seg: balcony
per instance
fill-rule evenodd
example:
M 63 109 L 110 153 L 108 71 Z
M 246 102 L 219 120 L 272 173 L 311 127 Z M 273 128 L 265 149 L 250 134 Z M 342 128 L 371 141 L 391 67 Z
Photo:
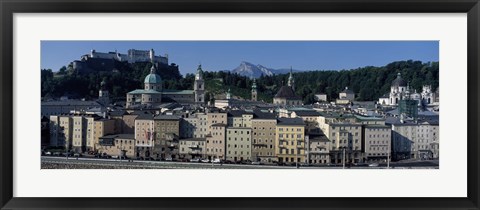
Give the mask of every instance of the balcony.
M 282 148 L 286 148 L 286 146 L 284 145 L 280 145 L 277 147 Z
M 203 148 L 199 147 L 199 145 L 194 145 L 196 146 L 189 146 L 190 149 L 195 150 L 201 149 Z
M 265 147 L 268 145 L 265 143 L 253 143 L 252 145 L 254 146 L 263 147 L 264 146 Z

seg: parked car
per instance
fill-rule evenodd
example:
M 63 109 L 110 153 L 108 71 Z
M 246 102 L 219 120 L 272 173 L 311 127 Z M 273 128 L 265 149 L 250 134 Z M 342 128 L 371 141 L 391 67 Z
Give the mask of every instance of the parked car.
M 49 151 L 48 151 L 44 153 L 45 155 L 50 156 L 53 154 Z
M 380 165 L 377 163 L 371 163 L 367 166 L 372 167 L 377 167 Z
M 195 159 L 191 159 L 190 162 L 200 162 L 200 159 L 198 158 L 193 158 Z
M 230 160 L 225 160 L 224 163 L 227 164 L 234 164 L 234 162 Z
M 165 161 L 173 161 L 173 158 L 172 157 L 169 157 L 165 158 Z
M 253 165 L 262 165 L 264 164 L 258 161 L 255 161 L 250 163 Z
M 212 161 L 214 163 L 222 163 L 221 159 L 217 158 Z
M 205 163 L 209 163 L 211 161 L 208 159 L 202 159 L 201 162 Z
M 152 157 L 146 157 L 145 160 L 152 161 L 155 159 Z
M 80 153 L 76 153 L 72 156 L 77 157 L 81 157 L 84 156 Z
M 115 155 L 110 157 L 112 157 L 112 159 L 119 159 L 119 156 Z

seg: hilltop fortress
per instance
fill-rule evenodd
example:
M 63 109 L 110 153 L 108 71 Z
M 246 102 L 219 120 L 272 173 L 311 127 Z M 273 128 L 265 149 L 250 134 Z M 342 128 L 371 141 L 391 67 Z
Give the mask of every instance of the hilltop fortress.
M 115 62 L 126 62 L 130 63 L 145 62 L 149 62 L 153 63 L 157 65 L 168 65 L 168 55 L 166 54 L 163 56 L 156 56 L 154 49 L 147 50 L 143 50 L 129 49 L 127 54 L 123 54 L 116 51 L 107 53 L 103 52 L 98 52 L 92 49 L 89 54 L 82 55 L 80 60 L 76 60 L 72 62 L 72 68 L 76 71 L 81 73 L 92 72 L 90 71 L 101 69 L 106 71 L 110 71 L 115 69 Z

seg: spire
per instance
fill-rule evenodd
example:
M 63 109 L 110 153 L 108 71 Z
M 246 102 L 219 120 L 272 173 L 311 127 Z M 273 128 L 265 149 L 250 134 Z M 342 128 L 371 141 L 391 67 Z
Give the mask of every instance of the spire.
M 253 79 L 252 90 L 256 90 L 257 89 L 256 80 L 255 78 Z
M 201 65 L 202 64 L 199 64 L 197 70 L 196 75 L 195 79 L 196 77 L 196 80 L 199 80 L 203 78 L 203 71 Z
M 290 73 L 288 80 L 288 86 L 292 88 L 294 90 L 295 88 L 293 76 L 292 69 L 292 68 L 291 66 Z
M 231 99 L 231 92 L 229 87 L 227 94 L 226 93 L 226 98 L 227 100 Z
M 152 62 L 152 66 L 150 70 L 150 74 L 156 74 L 156 69 L 154 64 Z

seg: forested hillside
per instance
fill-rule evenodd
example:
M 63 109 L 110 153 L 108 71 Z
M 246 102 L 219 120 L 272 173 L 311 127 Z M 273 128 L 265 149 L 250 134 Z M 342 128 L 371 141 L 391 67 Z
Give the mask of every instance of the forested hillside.
M 362 101 L 376 100 L 382 95 L 389 92 L 390 85 L 399 71 L 405 80 L 409 82 L 411 88 L 421 91 L 422 85 L 432 85 L 433 90 L 438 89 L 439 79 L 439 62 L 425 62 L 408 60 L 393 62 L 385 66 L 379 67 L 369 66 L 350 70 L 334 71 L 316 70 L 294 73 L 297 94 L 303 98 L 305 104 L 313 103 L 315 93 L 326 93 L 330 99 L 338 98 L 338 93 L 347 86 L 356 93 L 357 100 Z M 107 87 L 114 99 L 120 100 L 124 99 L 126 93 L 134 89 L 143 88 L 143 79 L 150 72 L 151 63 L 138 63 L 134 64 L 120 63 L 115 67 L 119 71 L 108 72 L 100 71 L 84 75 L 66 70 L 54 74 L 51 70 L 42 70 L 42 97 L 56 98 L 66 94 L 88 99 L 97 97 L 100 82 L 105 78 L 107 83 Z M 217 98 L 230 88 L 233 95 L 249 99 L 252 82 L 250 78 L 227 72 L 205 72 L 204 76 L 206 81 L 207 99 Z M 179 74 L 178 65 L 172 64 L 168 66 L 161 66 L 158 71 L 164 82 L 164 88 L 171 89 L 193 89 L 194 74 L 188 74 L 183 77 Z M 262 76 L 257 79 L 257 84 L 260 100 L 271 102 L 278 89 L 287 82 L 288 74 L 280 74 L 282 75 Z

